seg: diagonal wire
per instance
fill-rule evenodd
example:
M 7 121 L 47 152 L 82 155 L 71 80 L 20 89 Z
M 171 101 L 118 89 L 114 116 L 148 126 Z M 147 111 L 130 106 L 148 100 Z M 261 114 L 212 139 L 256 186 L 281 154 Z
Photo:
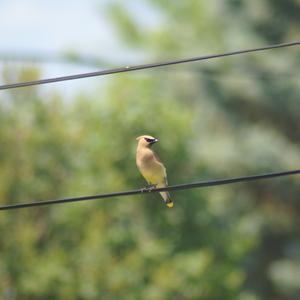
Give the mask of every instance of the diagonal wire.
M 126 196 L 132 195 L 143 194 L 150 192 L 172 191 L 176 191 L 197 188 L 201 188 L 222 185 L 259 180 L 285 176 L 289 176 L 293 175 L 300 174 L 300 169 L 296 169 L 298 170 L 294 170 L 279 172 L 268 173 L 255 175 L 224 179 L 211 180 L 170 186 L 163 188 L 157 188 L 148 190 L 144 189 L 140 189 L 128 191 L 110 193 L 106 194 L 102 194 L 87 196 L 65 198 L 52 200 L 30 202 L 0 206 L 0 210 L 7 210 L 38 206 L 50 205 L 66 203 L 100 199 L 103 198 L 108 198 Z
M 132 66 L 128 66 L 116 68 L 93 72 L 77 74 L 73 75 L 57 77 L 45 79 L 23 82 L 8 84 L 0 85 L 0 90 L 10 89 L 24 87 L 38 85 L 71 80 L 86 78 L 90 77 L 101 76 L 112 74 L 128 72 L 139 70 L 148 69 L 178 64 L 187 63 L 218 58 L 222 57 L 231 56 L 255 52 L 287 47 L 297 46 L 300 45 L 300 41 L 295 41 L 297 42 L 284 43 L 249 49 L 229 52 L 225 53 L 194 57 L 175 60 L 166 61 L 154 63 L 136 65 Z

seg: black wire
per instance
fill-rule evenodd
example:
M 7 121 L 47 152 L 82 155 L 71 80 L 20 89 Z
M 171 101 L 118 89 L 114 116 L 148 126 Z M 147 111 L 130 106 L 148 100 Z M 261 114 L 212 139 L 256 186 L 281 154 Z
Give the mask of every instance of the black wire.
M 153 68 L 178 64 L 198 61 L 230 56 L 248 53 L 273 49 L 293 46 L 300 45 L 300 41 L 295 42 L 285 43 L 256 48 L 236 51 L 219 54 L 208 55 L 190 58 L 174 60 L 162 62 L 145 64 L 115 68 L 101 71 L 92 72 L 73 75 L 44 79 L 25 82 L 15 83 L 10 84 L 0 85 L 0 90 L 31 86 L 44 84 L 58 82 L 85 78 L 120 73 Z
M 150 192 L 173 191 L 184 190 L 188 189 L 208 187 L 213 186 L 224 185 L 241 182 L 246 182 L 251 181 L 291 175 L 300 174 L 300 169 L 295 170 L 280 172 L 269 173 L 256 175 L 233 178 L 212 180 L 196 182 L 192 183 L 182 184 L 170 186 L 163 188 L 159 188 L 148 190 L 142 189 L 120 192 L 87 196 L 75 197 L 59 199 L 52 200 L 31 202 L 27 203 L 23 203 L 0 206 L 0 210 L 6 210 L 24 208 L 28 207 L 49 205 L 66 203 L 69 202 L 74 202 L 107 198 L 125 196 L 133 195 L 142 194 Z

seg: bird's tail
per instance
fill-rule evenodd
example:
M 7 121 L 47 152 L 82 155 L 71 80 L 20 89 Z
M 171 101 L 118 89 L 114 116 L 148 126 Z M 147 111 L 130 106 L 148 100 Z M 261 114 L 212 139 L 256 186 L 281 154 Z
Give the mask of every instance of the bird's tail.
M 165 192 L 160 192 L 161 195 L 164 201 L 167 206 L 167 207 L 172 208 L 174 205 L 173 201 L 171 200 L 170 195 L 167 191 L 163 191 Z

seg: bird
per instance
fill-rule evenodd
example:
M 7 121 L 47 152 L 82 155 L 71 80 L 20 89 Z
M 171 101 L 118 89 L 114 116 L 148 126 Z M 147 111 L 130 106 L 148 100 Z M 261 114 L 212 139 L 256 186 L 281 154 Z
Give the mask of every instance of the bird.
M 139 170 L 142 175 L 148 183 L 146 190 L 150 190 L 154 188 L 162 188 L 168 186 L 166 169 L 156 153 L 152 149 L 152 145 L 159 141 L 158 139 L 153 137 L 149 135 L 142 135 L 136 138 L 137 142 L 138 141 L 136 153 L 136 163 Z M 169 191 L 163 191 L 159 193 L 162 196 L 163 200 L 167 207 L 172 208 L 174 204 L 170 197 Z

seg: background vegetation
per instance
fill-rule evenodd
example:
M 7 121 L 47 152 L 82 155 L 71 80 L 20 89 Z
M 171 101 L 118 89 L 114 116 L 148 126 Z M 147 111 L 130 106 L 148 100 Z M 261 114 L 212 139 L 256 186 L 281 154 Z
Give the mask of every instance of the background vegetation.
M 143 186 L 144 182 L 135 167 L 135 137 L 146 132 L 161 139 L 155 148 L 167 166 L 170 183 L 175 184 L 203 179 L 218 178 L 297 168 L 300 164 L 299 89 L 299 49 L 294 48 L 158 69 L 113 76 L 106 82 L 105 89 L 95 86 L 93 96 L 81 93 L 68 102 L 61 92 L 43 92 L 37 87 L 2 92 L 0 96 L 0 199 L 2 205 L 36 199 L 49 199 L 130 189 Z M 205 299 L 255 300 L 264 299 L 300 299 L 300 192 L 299 177 L 295 177 L 173 193 L 174 209 L 166 209 L 157 195 L 136 196 L 3 212 L 0 217 L 0 293 L 1 299 Z M 125 46 L 150 60 L 168 59 L 233 50 L 300 39 L 300 6 L 298 0 L 208 1 L 184 1 L 144 0 L 159 21 L 155 27 L 142 26 L 142 17 L 126 7 L 122 1 L 110 1 L 107 10 Z M 39 78 L 39 70 L 33 67 L 17 70 L 7 67 L 2 74 L 4 82 L 18 81 Z

